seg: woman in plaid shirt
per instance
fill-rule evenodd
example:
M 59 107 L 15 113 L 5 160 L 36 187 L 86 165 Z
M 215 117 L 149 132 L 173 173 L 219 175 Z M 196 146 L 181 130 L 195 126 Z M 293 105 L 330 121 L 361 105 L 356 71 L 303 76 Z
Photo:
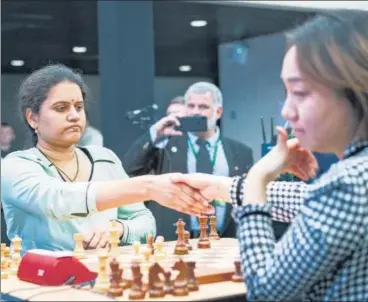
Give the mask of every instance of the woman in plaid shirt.
M 335 11 L 327 15 L 319 16 L 286 35 L 290 46 L 284 58 L 281 74 L 286 90 L 286 98 L 282 111 L 283 117 L 289 121 L 296 138 L 288 141 L 285 129 L 278 128 L 278 141 L 276 147 L 252 167 L 246 178 L 228 178 L 196 174 L 175 178 L 176 182 L 185 182 L 198 189 L 207 199 L 220 198 L 234 205 L 233 217 L 237 222 L 243 272 L 249 301 L 278 301 L 301 297 L 306 301 L 368 301 L 368 103 L 368 11 Z M 341 159 L 311 185 L 274 181 L 281 173 L 290 172 L 305 180 L 315 173 L 316 163 L 310 152 L 306 150 L 336 154 Z M 271 223 L 273 219 L 292 223 L 285 235 L 276 244 Z

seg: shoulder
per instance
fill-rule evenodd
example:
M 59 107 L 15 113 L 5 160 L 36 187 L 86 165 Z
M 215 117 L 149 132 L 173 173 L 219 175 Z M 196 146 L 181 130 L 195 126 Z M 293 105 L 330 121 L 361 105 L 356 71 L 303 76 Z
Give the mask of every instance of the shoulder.
M 362 196 L 366 204 L 368 201 L 368 150 L 363 154 L 349 158 L 338 162 L 332 165 L 330 169 L 319 178 L 316 183 L 312 185 L 314 191 L 319 193 L 330 192 L 334 191 L 334 194 L 338 194 L 335 192 L 345 192 L 351 194 L 351 196 Z
M 238 150 L 242 150 L 244 152 L 252 152 L 252 150 L 249 146 L 245 144 L 230 138 L 222 136 L 222 140 L 224 144 L 228 144 L 229 145 L 233 148 L 237 149 Z
M 39 153 L 36 148 L 32 148 L 24 150 L 16 151 L 9 153 L 6 157 L 2 159 L 2 164 L 5 166 L 10 165 L 16 163 L 21 163 L 25 161 L 29 161 L 40 162 L 40 157 Z

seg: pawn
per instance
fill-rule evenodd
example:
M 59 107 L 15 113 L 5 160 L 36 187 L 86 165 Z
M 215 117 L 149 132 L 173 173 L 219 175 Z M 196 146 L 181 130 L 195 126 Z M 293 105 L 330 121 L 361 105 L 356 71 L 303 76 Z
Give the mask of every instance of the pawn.
M 141 245 L 139 241 L 134 241 L 132 245 L 133 247 L 133 256 L 132 260 L 139 263 L 142 262 L 143 258 L 143 257 L 140 253 L 140 247 Z
M 199 288 L 196 277 L 194 272 L 196 264 L 195 261 L 188 261 L 186 262 L 187 266 L 187 272 L 188 284 L 187 286 L 189 291 L 198 291 L 199 289 Z
M 20 262 L 21 262 L 21 257 L 22 243 L 22 239 L 18 236 L 16 235 L 12 240 L 12 246 L 13 250 L 11 258 L 11 266 L 9 274 L 12 275 L 17 275 L 18 270 Z
M 8 261 L 5 256 L 5 247 L 4 250 L 2 245 L 1 256 L 1 279 L 7 279 L 9 274 L 8 271 Z
M 155 254 L 154 253 L 154 246 L 153 241 L 154 239 L 152 234 L 149 234 L 147 237 L 146 242 L 147 240 L 147 246 L 151 251 L 151 255 Z
M 171 279 L 171 272 L 172 271 L 168 270 L 164 272 L 164 280 L 165 278 L 164 285 L 164 290 L 166 294 L 172 294 L 173 292 L 173 285 Z
M 149 268 L 151 264 L 151 259 L 152 255 L 151 253 L 151 249 L 147 247 L 144 247 L 142 252 L 144 261 L 143 260 L 142 266 L 142 270 L 147 271 Z
M 243 282 L 243 277 L 241 268 L 241 264 L 239 260 L 235 260 L 237 261 L 234 261 L 235 268 L 235 272 L 232 276 L 231 280 L 234 282 Z
M 190 236 L 190 232 L 189 231 L 185 231 L 184 234 L 184 240 L 188 248 L 188 250 L 192 250 L 193 249 L 192 245 L 191 245 L 189 240 Z
M 156 238 L 155 245 L 155 251 L 154 256 L 153 256 L 155 261 L 161 261 L 165 260 L 166 256 L 167 256 L 166 253 L 163 248 L 164 242 L 164 238 L 163 236 L 159 236 Z

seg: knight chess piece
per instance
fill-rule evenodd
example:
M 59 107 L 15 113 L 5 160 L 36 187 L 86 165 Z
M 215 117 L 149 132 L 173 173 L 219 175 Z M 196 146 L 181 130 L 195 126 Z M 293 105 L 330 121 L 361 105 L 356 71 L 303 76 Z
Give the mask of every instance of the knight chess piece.
M 241 262 L 238 260 L 236 260 L 235 262 L 234 260 L 235 272 L 232 276 L 231 280 L 234 282 L 243 282 L 243 276 L 241 268 Z
M 200 227 L 200 236 L 198 240 L 197 247 L 200 249 L 207 249 L 211 247 L 211 244 L 209 239 L 207 235 L 207 223 L 208 219 L 207 216 L 203 215 L 199 217 Z
M 165 296 L 164 284 L 160 278 L 160 274 L 164 274 L 164 269 L 157 263 L 155 263 L 150 267 L 149 272 L 148 289 L 149 293 L 149 297 L 154 298 L 160 298 Z
M 191 291 L 198 291 L 199 289 L 199 288 L 196 277 L 195 276 L 195 272 L 194 272 L 196 264 L 195 261 L 188 261 L 186 262 L 187 266 L 187 270 L 188 284 L 188 290 Z
M 172 294 L 175 296 L 185 296 L 189 294 L 188 288 L 187 267 L 186 263 L 181 259 L 176 262 L 172 268 L 174 270 L 180 271 L 178 275 L 174 281 L 173 286 L 173 290 Z
M 110 263 L 110 268 L 111 272 L 110 277 L 110 286 L 108 290 L 108 294 L 114 297 L 118 297 L 123 295 L 123 290 L 120 285 L 122 281 L 121 271 L 119 263 L 116 259 L 117 258 L 113 258 L 113 259 Z
M 210 215 L 210 233 L 209 235 L 210 239 L 217 240 L 221 239 L 220 238 L 220 236 L 218 234 L 216 227 L 216 216 L 212 215 L 211 217 Z
M 179 219 L 176 225 L 177 227 L 177 234 L 178 238 L 175 246 L 174 253 L 174 254 L 179 255 L 183 255 L 188 254 L 188 247 L 186 243 L 185 244 L 184 236 L 185 228 L 184 230 L 185 222 L 181 219 Z

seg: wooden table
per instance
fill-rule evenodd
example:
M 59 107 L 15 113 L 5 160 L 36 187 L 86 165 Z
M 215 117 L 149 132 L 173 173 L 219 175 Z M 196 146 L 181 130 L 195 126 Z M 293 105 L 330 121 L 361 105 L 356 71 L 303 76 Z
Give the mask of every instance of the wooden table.
M 196 270 L 196 274 L 199 280 L 203 280 L 199 290 L 195 292 L 190 292 L 188 296 L 178 297 L 171 295 L 167 295 L 163 298 L 148 298 L 148 292 L 144 301 L 192 301 L 219 300 L 228 301 L 238 297 L 240 302 L 245 300 L 246 287 L 243 282 L 238 283 L 230 281 L 229 274 L 233 269 L 233 256 L 238 253 L 238 240 L 230 238 L 221 238 L 221 240 L 213 241 L 211 250 L 198 250 L 196 247 L 197 239 L 191 240 L 193 248 L 189 255 L 183 256 L 183 259 L 195 258 L 198 264 Z M 9 276 L 9 279 L 1 279 L 1 286 L 2 300 L 7 300 L 7 294 L 20 300 L 37 301 L 132 301 L 128 299 L 129 290 L 125 290 L 123 297 L 113 298 L 107 295 L 95 292 L 88 286 L 79 289 L 68 286 L 48 287 L 40 286 L 22 281 L 15 276 Z M 86 251 L 88 258 L 82 261 L 90 270 L 97 271 L 97 251 Z M 132 256 L 132 246 L 120 247 L 120 252 L 122 259 L 122 266 L 124 261 L 129 262 L 129 257 Z M 167 252 L 174 249 L 175 242 L 165 242 Z M 218 278 L 219 272 L 224 278 Z M 211 278 L 205 275 L 209 275 L 216 278 Z M 209 262 L 208 259 L 214 259 Z
M 32 301 L 132 301 L 128 299 L 128 291 L 124 291 L 124 296 L 115 299 L 108 296 L 96 293 L 86 289 L 76 289 L 69 286 L 49 287 L 43 287 L 33 284 L 21 281 L 14 277 L 1 280 L 1 289 L 2 295 L 5 295 L 2 300 L 6 301 L 6 294 L 8 293 L 12 296 L 21 300 Z M 244 301 L 246 290 L 244 283 L 225 282 L 201 285 L 199 291 L 195 292 L 191 292 L 188 296 L 182 297 L 177 297 L 170 295 L 163 298 L 158 298 L 154 299 L 150 298 L 145 298 L 144 301 L 194 301 L 217 300 L 221 300 L 228 301 L 229 298 L 240 297 L 240 301 Z

